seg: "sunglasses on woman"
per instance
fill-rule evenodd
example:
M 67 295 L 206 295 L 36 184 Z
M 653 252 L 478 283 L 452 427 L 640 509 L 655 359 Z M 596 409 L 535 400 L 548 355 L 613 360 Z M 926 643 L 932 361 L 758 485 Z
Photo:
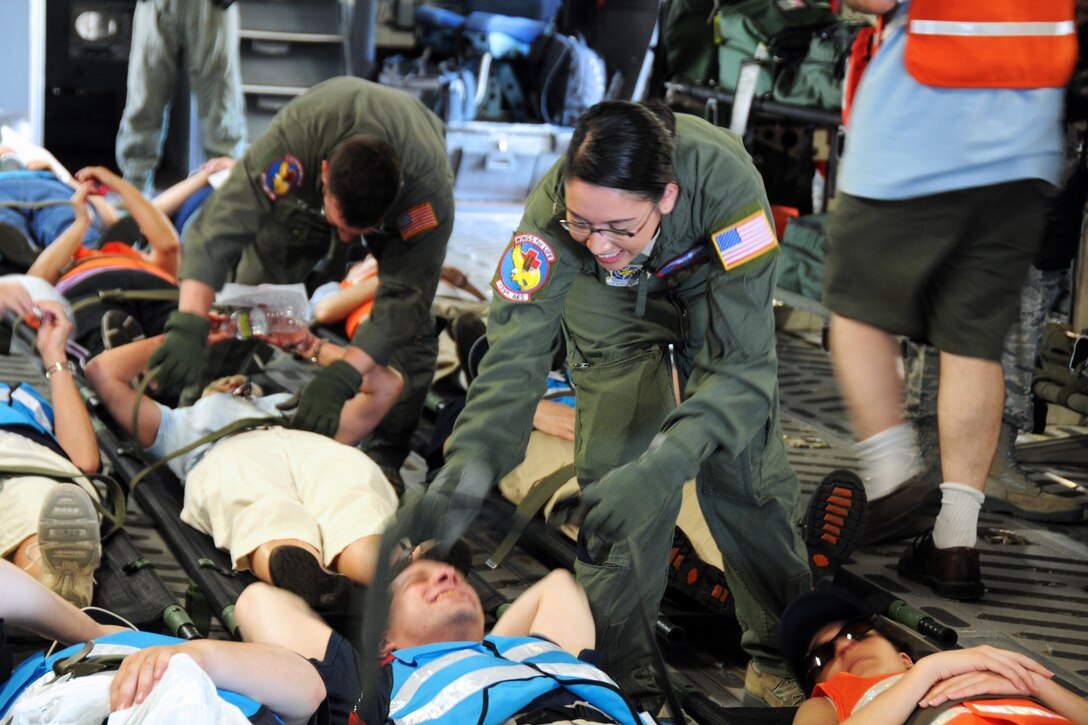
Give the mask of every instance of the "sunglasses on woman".
M 870 617 L 860 617 L 846 623 L 832 639 L 811 649 L 804 657 L 803 664 L 805 671 L 810 679 L 814 679 L 821 669 L 827 665 L 835 656 L 837 639 L 844 638 L 850 641 L 859 641 L 867 638 L 874 629 L 874 623 Z

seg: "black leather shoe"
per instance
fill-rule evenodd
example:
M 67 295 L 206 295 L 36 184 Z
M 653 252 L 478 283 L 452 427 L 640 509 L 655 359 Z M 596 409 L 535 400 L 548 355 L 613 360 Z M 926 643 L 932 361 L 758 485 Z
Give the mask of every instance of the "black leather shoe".
M 934 519 L 940 508 L 940 489 L 932 484 L 930 476 L 923 472 L 912 477 L 888 495 L 868 501 L 867 522 L 860 546 L 867 546 L 905 539 L 932 528 Z
M 945 549 L 935 548 L 931 531 L 919 536 L 901 555 L 897 568 L 903 577 L 929 585 L 937 595 L 958 600 L 974 600 L 983 597 L 984 587 L 981 578 L 978 551 L 972 547 L 956 547 Z

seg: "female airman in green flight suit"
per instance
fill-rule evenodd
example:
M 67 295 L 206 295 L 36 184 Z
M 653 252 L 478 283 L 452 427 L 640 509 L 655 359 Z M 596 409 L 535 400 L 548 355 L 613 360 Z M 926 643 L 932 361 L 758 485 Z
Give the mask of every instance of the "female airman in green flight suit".
M 774 634 L 779 613 L 793 596 L 810 588 L 810 577 L 797 525 L 799 484 L 788 464 L 779 425 L 773 305 L 778 249 L 762 180 L 737 136 L 696 118 L 653 106 L 612 100 L 593 107 L 579 121 L 566 156 L 538 183 L 494 276 L 488 335 L 490 347 L 450 441 L 446 465 L 430 491 L 432 511 L 441 511 L 468 462 L 480 459 L 500 477 L 520 461 L 559 335 L 565 335 L 577 403 L 575 463 L 589 511 L 583 525 L 576 571 L 592 602 L 606 668 L 631 692 L 639 692 L 649 651 L 635 604 L 640 602 L 653 622 L 665 585 L 666 564 L 685 480 L 696 478 L 699 502 L 723 557 L 746 647 L 757 667 L 746 686 L 758 698 L 796 705 Z M 638 580 L 630 574 L 632 542 L 639 552 Z

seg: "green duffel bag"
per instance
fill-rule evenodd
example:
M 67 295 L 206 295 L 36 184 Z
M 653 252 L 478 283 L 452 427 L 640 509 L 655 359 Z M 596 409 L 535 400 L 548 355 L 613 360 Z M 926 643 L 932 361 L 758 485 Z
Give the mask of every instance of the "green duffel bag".
M 717 17 L 715 41 L 718 45 L 719 85 L 726 90 L 735 90 L 742 62 L 753 59 L 760 44 L 767 46 L 769 59 L 763 62 L 756 88 L 756 97 L 769 95 L 773 86 L 773 79 L 779 60 L 775 52 L 775 38 L 782 34 L 799 32 L 803 29 L 821 28 L 834 23 L 837 17 L 828 3 L 821 0 L 742 0 L 721 8 Z
M 819 301 L 822 296 L 822 282 L 824 262 L 828 253 L 828 241 L 826 229 L 828 221 L 828 214 L 814 214 L 790 219 L 780 242 L 781 252 L 779 263 L 779 272 L 778 287 L 800 294 L 807 298 Z
M 832 110 L 841 109 L 846 66 L 854 39 L 859 31 L 867 24 L 862 21 L 840 21 L 812 32 L 806 30 L 807 40 L 804 54 L 798 57 L 785 51 L 779 51 L 772 42 L 772 52 L 777 60 L 771 97 L 780 102 Z
M 747 16 L 739 14 L 719 14 L 717 25 L 718 33 L 718 67 L 720 88 L 730 91 L 736 91 L 742 63 L 754 60 L 759 46 L 766 45 L 766 38 L 759 27 Z M 769 58 L 760 62 L 761 67 L 756 85 L 755 97 L 767 96 L 772 90 L 772 62 Z
M 1033 395 L 1048 403 L 1061 405 L 1084 415 L 1088 415 L 1088 338 L 1085 331 L 1078 336 L 1070 332 L 1060 324 L 1048 323 L 1044 329 L 1032 389 Z

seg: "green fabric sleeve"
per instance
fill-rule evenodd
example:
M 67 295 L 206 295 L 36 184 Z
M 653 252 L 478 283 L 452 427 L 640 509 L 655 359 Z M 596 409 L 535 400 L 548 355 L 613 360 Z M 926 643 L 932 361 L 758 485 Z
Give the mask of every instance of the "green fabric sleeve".
M 351 343 L 368 353 L 379 365 L 385 365 L 396 350 L 422 331 L 431 317 L 431 310 L 454 221 L 454 204 L 451 180 L 444 188 L 430 195 L 418 192 L 410 196 L 408 201 L 398 203 L 388 216 L 394 225 L 400 216 L 419 204 L 430 203 L 438 224 L 432 228 L 418 233 L 405 240 L 394 236 L 378 256 L 380 269 L 379 285 L 371 315 L 355 332 Z
M 224 184 L 210 196 L 199 213 L 185 229 L 180 278 L 201 281 L 216 290 L 221 289 L 236 266 L 245 247 L 252 243 L 256 234 L 271 210 L 271 202 L 262 190 L 260 176 L 265 167 L 257 165 L 260 159 L 273 153 L 272 148 L 279 145 L 270 132 L 256 141 L 237 164 Z
M 577 258 L 561 235 L 565 234 L 558 225 L 551 223 L 552 194 L 543 180 L 531 195 L 515 236 L 524 234 L 535 235 L 549 245 L 557 256 L 541 289 L 533 293 L 529 301 L 516 302 L 505 299 L 494 289 L 503 260 L 510 252 L 509 245 L 498 261 L 488 320 L 488 349 L 478 376 L 471 385 L 466 406 L 455 427 L 447 454 L 447 465 L 458 469 L 471 459 L 482 459 L 500 479 L 522 461 L 532 426 L 535 408 L 546 388 L 546 377 L 559 341 L 561 316 L 566 294 L 580 268 Z

